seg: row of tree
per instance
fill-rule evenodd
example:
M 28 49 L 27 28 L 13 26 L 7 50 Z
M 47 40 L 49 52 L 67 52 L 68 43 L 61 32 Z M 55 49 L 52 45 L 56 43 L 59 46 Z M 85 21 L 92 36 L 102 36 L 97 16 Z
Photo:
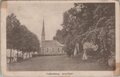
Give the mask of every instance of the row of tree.
M 64 12 L 63 17 L 63 21 L 62 28 L 63 26 L 62 30 L 58 30 L 55 37 L 53 38 L 63 44 L 65 44 L 65 51 L 69 54 L 67 55 L 72 55 L 73 53 L 76 42 L 79 43 L 80 47 L 79 47 L 81 51 L 83 51 L 82 46 L 84 42 L 88 41 L 88 42 L 92 40 L 95 43 L 99 46 L 99 48 L 96 55 L 97 57 L 99 56 L 100 58 L 104 57 L 104 59 L 109 59 L 109 56 L 113 55 L 115 52 L 115 4 L 113 3 L 105 4 L 107 3 L 88 3 L 90 4 L 84 3 L 74 3 L 74 7 Z
M 8 15 L 6 21 L 7 19 L 7 24 L 6 22 L 7 26 L 7 49 L 16 49 L 20 51 L 27 52 L 32 52 L 30 51 L 34 52 L 37 51 L 37 53 L 40 49 L 40 44 L 38 39 L 36 35 L 30 31 L 23 25 L 22 26 L 20 22 L 13 13 L 10 15 Z

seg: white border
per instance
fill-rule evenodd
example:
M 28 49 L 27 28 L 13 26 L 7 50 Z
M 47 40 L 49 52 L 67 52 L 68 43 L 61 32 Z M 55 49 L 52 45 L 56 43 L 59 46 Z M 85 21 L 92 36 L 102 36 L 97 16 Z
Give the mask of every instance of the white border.
M 113 74 L 114 71 L 17 71 L 11 72 L 6 70 L 6 51 L 5 53 L 6 49 L 6 22 L 7 8 L 1 8 L 1 60 L 2 72 L 3 76 L 6 76 L 19 77 L 17 76 L 22 77 L 51 77 L 49 76 L 54 77 L 102 77 L 100 76 L 108 77 L 112 77 L 114 76 L 114 72 Z M 71 3 L 75 2 L 84 3 L 107 3 L 112 2 L 116 4 L 115 7 L 116 5 L 116 62 L 119 63 L 120 63 L 120 51 L 119 53 L 120 43 L 119 45 L 120 41 L 120 34 L 119 36 L 120 30 L 120 26 L 119 19 L 120 21 L 119 14 L 120 16 L 119 7 L 119 1 L 111 0 L 98 0 L 100 1 L 92 0 L 83 0 L 79 1 L 40 1 L 42 3 L 57 3 L 55 2 L 64 3 Z M 63 73 L 73 73 L 73 74 L 69 76 L 70 75 L 65 76 L 67 75 L 47 75 L 48 72 L 50 73 L 54 73 L 59 72 L 60 74 Z M 24 1 L 25 2 L 31 3 L 36 2 L 34 3 L 40 2 L 38 1 Z M 16 2 L 17 1 L 11 1 L 12 2 Z M 18 1 L 18 2 L 22 2 L 22 1 Z M 11 2 L 10 1 L 7 1 L 7 2 Z

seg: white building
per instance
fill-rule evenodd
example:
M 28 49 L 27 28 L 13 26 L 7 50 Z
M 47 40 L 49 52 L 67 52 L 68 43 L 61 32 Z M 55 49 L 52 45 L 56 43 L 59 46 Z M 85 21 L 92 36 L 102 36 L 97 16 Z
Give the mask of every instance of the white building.
M 62 55 L 66 53 L 63 51 L 63 46 L 65 46 L 61 44 L 55 40 L 45 40 L 45 31 L 44 22 L 43 20 L 43 25 L 41 37 L 41 50 L 40 54 L 43 55 Z

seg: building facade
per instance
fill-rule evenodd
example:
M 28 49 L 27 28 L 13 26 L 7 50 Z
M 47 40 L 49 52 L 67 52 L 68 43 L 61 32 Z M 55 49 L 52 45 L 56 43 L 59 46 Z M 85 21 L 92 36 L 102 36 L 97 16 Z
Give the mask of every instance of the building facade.
M 40 54 L 43 55 L 64 55 L 65 53 L 63 49 L 63 46 L 65 46 L 61 44 L 55 40 L 45 40 L 45 30 L 44 19 L 43 21 L 43 25 L 41 37 L 41 50 Z

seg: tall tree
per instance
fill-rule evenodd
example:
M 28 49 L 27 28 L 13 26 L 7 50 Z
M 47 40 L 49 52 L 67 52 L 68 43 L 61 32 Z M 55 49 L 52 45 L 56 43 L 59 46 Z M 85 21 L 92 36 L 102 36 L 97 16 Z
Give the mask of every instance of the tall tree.
M 25 52 L 25 51 L 28 52 L 35 51 L 39 51 L 40 49 L 40 44 L 38 39 L 36 35 L 30 31 L 23 25 L 21 25 L 21 24 L 14 14 L 12 13 L 11 15 L 7 16 L 7 48 L 10 49 L 14 49 L 21 50 Z
M 101 56 L 100 53 L 101 51 L 103 55 L 101 55 L 107 59 L 112 54 L 110 53 L 115 51 L 115 4 L 113 3 L 108 3 L 110 4 L 104 3 L 99 3 L 95 4 L 91 3 L 87 4 L 88 3 L 75 3 L 73 8 L 70 9 L 64 12 L 63 17 L 63 22 L 62 26 L 63 28 L 62 30 L 58 30 L 55 37 L 54 38 L 60 42 L 64 44 L 65 44 L 65 50 L 67 53 L 72 55 L 75 44 L 77 41 L 80 45 L 81 50 L 82 52 L 82 46 L 81 46 L 84 42 L 92 40 L 93 41 L 97 44 L 98 44 L 99 48 L 98 50 L 99 54 L 97 55 Z

